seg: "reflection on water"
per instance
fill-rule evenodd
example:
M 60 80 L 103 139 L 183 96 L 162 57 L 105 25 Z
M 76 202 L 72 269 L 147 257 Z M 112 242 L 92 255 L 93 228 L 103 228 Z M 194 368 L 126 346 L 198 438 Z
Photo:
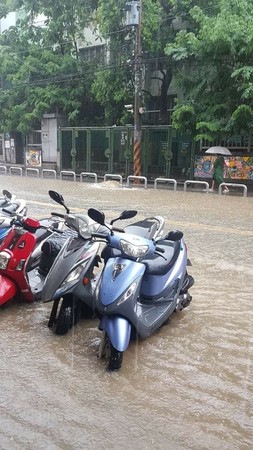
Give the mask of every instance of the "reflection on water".
M 169 190 L 117 189 L 71 182 L 50 181 L 1 176 L 1 186 L 27 198 L 29 214 L 39 217 L 46 216 L 49 211 L 63 211 L 60 206 L 53 204 L 47 194 L 48 189 L 55 189 L 62 193 L 68 206 L 74 211 L 86 209 L 91 206 L 103 209 L 108 220 L 126 208 L 138 209 L 140 217 L 157 214 L 164 215 L 168 229 L 181 228 L 184 232 L 192 265 L 190 272 L 196 280 L 191 292 L 194 299 L 187 309 L 174 315 L 170 323 L 150 338 L 137 344 L 133 342 L 125 354 L 121 373 L 106 373 L 104 363 L 96 358 L 100 335 L 96 320 L 82 321 L 68 336 L 54 336 L 47 327 L 50 305 L 38 303 L 29 305 L 13 303 L 1 310 L 1 359 L 0 374 L 1 378 L 0 397 L 1 416 L 0 427 L 0 449 L 51 449 L 123 449 L 200 450 L 207 449 L 244 450 L 253 448 L 253 390 L 252 371 L 253 345 L 252 282 L 253 214 L 252 197 L 208 195 L 204 193 L 174 192 Z

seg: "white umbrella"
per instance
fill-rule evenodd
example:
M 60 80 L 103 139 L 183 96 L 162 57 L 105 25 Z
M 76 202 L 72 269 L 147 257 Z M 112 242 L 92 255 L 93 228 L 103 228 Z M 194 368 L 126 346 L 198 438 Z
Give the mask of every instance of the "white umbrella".
M 225 147 L 219 146 L 210 147 L 210 148 L 204 152 L 207 154 L 220 155 L 225 155 L 223 156 L 230 155 L 230 156 L 232 155 L 230 151 L 230 150 Z

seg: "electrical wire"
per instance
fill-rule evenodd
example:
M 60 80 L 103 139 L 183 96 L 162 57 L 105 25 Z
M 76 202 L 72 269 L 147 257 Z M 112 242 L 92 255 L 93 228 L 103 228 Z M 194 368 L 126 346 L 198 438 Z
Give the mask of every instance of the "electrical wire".
M 84 74 L 82 73 L 72 73 L 63 76 L 47 77 L 41 79 L 37 79 L 30 80 L 26 82 L 22 82 L 14 84 L 9 88 L 1 88 L 1 91 L 8 91 L 13 89 L 27 86 L 38 85 L 43 85 L 52 83 L 57 84 L 71 82 L 77 82 L 85 79 L 90 75 L 94 75 L 94 71 L 115 70 L 134 66 L 135 62 L 134 59 L 129 61 L 118 64 L 112 64 L 94 65 L 90 66 L 90 69 L 86 69 Z M 142 64 L 147 66 L 153 63 L 162 62 L 166 64 L 170 68 L 176 68 L 180 66 L 183 62 L 172 62 L 171 57 L 167 56 L 159 56 L 158 53 L 155 57 L 147 58 L 143 59 Z M 126 27 L 106 34 L 103 36 L 96 36 L 104 39 L 106 35 L 109 37 L 113 35 L 128 31 L 130 27 Z M 43 49 L 52 49 L 55 45 L 59 46 L 64 45 L 73 44 L 73 40 L 68 41 L 64 41 L 56 44 L 43 47 Z M 184 15 L 168 16 L 162 19 L 161 23 L 167 20 L 171 20 L 180 18 L 185 17 L 185 13 Z M 17 55 L 21 55 L 29 52 L 29 50 L 23 50 L 25 51 L 13 52 L 10 53 Z M 211 9 L 218 8 L 215 6 L 210 6 L 202 9 L 202 11 L 206 11 Z M 193 67 L 199 67 L 195 60 Z M 42 51 L 41 46 L 38 50 L 41 52 Z M 9 53 L 10 49 L 6 47 Z M 221 61 L 223 61 L 223 57 L 221 57 Z M 203 63 L 199 63 L 199 65 L 203 65 Z M 88 45 L 87 48 L 91 48 Z M 33 47 L 32 50 L 36 50 Z M 83 47 L 84 49 L 87 47 Z M 122 56 L 123 54 L 119 55 Z
M 79 83 L 85 80 L 89 81 L 89 77 L 94 77 L 95 70 L 97 73 L 107 71 L 113 71 L 115 74 L 115 70 L 120 70 L 129 67 L 134 66 L 134 60 L 131 64 L 125 63 L 114 65 L 93 66 L 93 67 L 89 69 L 84 71 L 84 73 L 72 73 L 65 75 L 58 75 L 54 77 L 50 77 L 31 80 L 14 84 L 7 88 L 0 88 L 0 92 L 4 92 L 7 93 L 12 90 L 27 87 L 36 86 L 40 86 L 52 84 L 58 84 L 67 83 L 71 84 L 75 83 Z M 168 57 L 163 57 L 159 59 L 168 63 L 166 67 L 174 70 L 180 68 L 183 63 L 181 62 L 172 63 L 171 59 Z M 143 60 L 143 66 L 147 65 L 153 62 L 157 62 L 157 58 L 151 58 Z M 192 63 L 192 68 L 195 69 L 199 67 L 203 68 L 203 63 L 199 62 L 200 63 Z M 209 65 L 205 63 L 205 67 L 209 67 Z M 220 61 L 222 63 L 222 57 Z M 210 64 L 213 62 L 210 60 Z M 218 63 L 218 60 L 215 61 Z

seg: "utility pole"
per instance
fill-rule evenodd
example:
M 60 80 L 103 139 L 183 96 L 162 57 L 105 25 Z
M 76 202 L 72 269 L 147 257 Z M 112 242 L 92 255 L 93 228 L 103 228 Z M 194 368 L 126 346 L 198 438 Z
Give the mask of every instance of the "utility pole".
M 135 58 L 134 73 L 135 77 L 134 82 L 135 89 L 134 102 L 134 148 L 133 152 L 134 172 L 134 176 L 141 176 L 141 146 L 142 130 L 141 128 L 142 124 L 141 113 L 140 113 L 142 106 L 141 95 L 142 97 L 142 46 L 141 39 L 142 17 L 142 0 L 139 0 L 139 17 L 138 24 L 136 28 Z
M 133 154 L 134 176 L 141 176 L 141 140 L 142 134 L 141 125 L 142 99 L 141 101 L 142 91 L 142 44 L 141 40 L 142 18 L 142 0 L 133 0 L 126 3 L 126 24 L 129 26 L 133 26 L 135 30 L 135 38 L 134 61 L 134 103 L 132 111 L 134 115 L 134 143 Z M 131 107 L 131 105 L 125 105 L 125 107 Z M 136 180 L 137 183 L 139 180 Z

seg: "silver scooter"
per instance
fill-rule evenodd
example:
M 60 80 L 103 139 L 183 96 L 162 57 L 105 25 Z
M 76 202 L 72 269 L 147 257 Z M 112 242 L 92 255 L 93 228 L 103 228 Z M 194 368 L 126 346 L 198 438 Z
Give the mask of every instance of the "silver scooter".
M 68 227 L 77 232 L 77 237 L 71 237 L 66 241 L 54 262 L 47 276 L 41 295 L 43 302 L 53 302 L 51 313 L 48 323 L 48 327 L 53 329 L 55 334 L 62 335 L 67 333 L 70 328 L 78 322 L 81 317 L 89 317 L 94 316 L 93 298 L 95 289 L 102 271 L 98 270 L 100 263 L 105 262 L 111 257 L 111 250 L 106 247 L 104 243 L 98 242 L 92 238 L 92 234 L 96 232 L 101 234 L 106 233 L 107 228 L 92 220 L 88 215 L 72 214 L 65 214 L 65 222 Z M 160 216 L 155 216 L 131 224 L 120 230 L 125 233 L 135 233 L 150 239 L 162 235 L 164 224 L 164 219 Z M 138 211 L 130 210 L 126 210 L 118 217 L 112 220 L 108 227 L 114 231 L 118 229 L 114 224 L 116 221 L 130 219 L 136 215 Z M 60 203 L 62 199 L 57 199 Z

